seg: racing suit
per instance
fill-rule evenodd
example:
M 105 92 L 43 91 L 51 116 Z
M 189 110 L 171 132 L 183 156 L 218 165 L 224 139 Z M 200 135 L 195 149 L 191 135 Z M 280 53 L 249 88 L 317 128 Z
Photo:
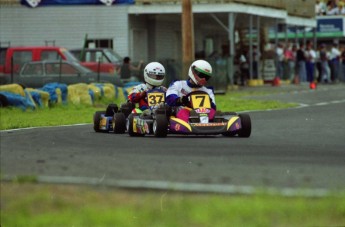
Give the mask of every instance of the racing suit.
M 211 111 L 208 117 L 212 120 L 214 118 L 216 111 L 215 97 L 212 89 L 210 89 L 204 86 L 200 86 L 192 84 L 189 79 L 188 80 L 176 81 L 170 85 L 166 93 L 166 103 L 170 106 L 177 106 L 179 107 L 176 114 L 176 117 L 187 122 L 189 118 L 190 114 L 191 108 L 187 107 L 191 104 L 187 102 L 186 97 L 188 94 L 194 91 L 202 91 L 207 92 L 211 100 Z
M 138 103 L 139 105 L 139 109 L 142 111 L 148 109 L 148 104 L 146 92 L 150 90 L 155 89 L 161 90 L 165 92 L 167 90 L 164 86 L 154 87 L 151 86 L 146 84 L 140 84 L 132 88 L 132 89 L 129 95 L 128 96 L 128 100 L 133 103 Z

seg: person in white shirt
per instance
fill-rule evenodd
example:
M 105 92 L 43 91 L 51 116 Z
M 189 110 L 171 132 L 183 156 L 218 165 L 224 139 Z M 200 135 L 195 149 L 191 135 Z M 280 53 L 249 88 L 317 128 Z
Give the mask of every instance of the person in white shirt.
M 339 75 L 340 59 L 341 52 L 340 51 L 338 48 L 338 44 L 334 42 L 332 48 L 330 52 L 331 72 L 331 79 L 334 83 L 335 82 L 338 80 Z
M 307 77 L 307 81 L 311 83 L 312 82 L 314 82 L 314 69 L 316 56 L 316 52 L 313 49 L 313 43 L 311 41 L 307 41 L 307 43 L 306 48 L 307 46 L 306 53 L 306 65 Z
M 203 60 L 197 60 L 192 63 L 189 69 L 189 74 L 188 72 L 189 80 L 181 80 L 173 82 L 169 87 L 166 93 L 166 102 L 169 106 L 174 107 L 178 107 L 177 110 L 176 117 L 186 122 L 188 122 L 191 110 L 190 106 L 190 102 L 188 96 L 191 92 L 196 91 L 202 91 L 207 92 L 211 100 L 211 107 L 209 115 L 210 120 L 213 120 L 216 110 L 215 96 L 212 89 L 206 87 L 207 82 L 212 76 L 212 67 L 207 61 Z
M 276 76 L 280 78 L 281 79 L 283 78 L 284 68 L 284 49 L 283 44 L 279 43 L 276 49 Z

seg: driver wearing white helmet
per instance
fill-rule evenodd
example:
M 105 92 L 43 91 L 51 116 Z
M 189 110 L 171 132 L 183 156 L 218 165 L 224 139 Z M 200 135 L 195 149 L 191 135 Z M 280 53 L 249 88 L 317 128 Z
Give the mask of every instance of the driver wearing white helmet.
M 189 69 L 189 74 L 188 72 L 189 79 L 187 80 L 176 81 L 170 85 L 166 93 L 166 103 L 170 106 L 179 106 L 176 117 L 181 119 L 187 122 L 189 118 L 191 109 L 187 107 L 190 105 L 188 99 L 188 94 L 194 91 L 202 91 L 207 92 L 211 99 L 211 106 L 210 119 L 214 119 L 213 118 L 216 112 L 216 108 L 215 97 L 212 89 L 205 87 L 208 81 L 212 76 L 212 67 L 207 61 L 203 60 L 197 60 L 192 63 Z
M 167 89 L 163 86 L 162 86 L 166 73 L 165 74 L 165 69 L 163 65 L 157 62 L 151 62 L 145 67 L 144 72 L 144 78 L 145 82 L 144 84 L 140 84 L 132 88 L 131 92 L 128 96 L 128 100 L 132 102 L 133 103 L 138 103 L 139 105 L 139 109 L 142 111 L 148 109 L 148 104 L 147 100 L 146 93 L 148 90 L 157 89 L 161 90 L 165 92 Z

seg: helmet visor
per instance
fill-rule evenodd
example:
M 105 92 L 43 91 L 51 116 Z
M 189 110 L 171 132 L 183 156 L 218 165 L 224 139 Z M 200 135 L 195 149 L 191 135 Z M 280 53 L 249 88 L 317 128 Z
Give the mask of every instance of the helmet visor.
M 211 74 L 210 73 L 196 67 L 197 66 L 192 66 L 192 70 L 193 74 L 200 78 L 201 79 L 205 79 L 207 81 L 211 78 Z
M 164 78 L 164 74 L 159 74 L 149 73 L 147 74 L 148 76 L 149 77 L 156 80 L 163 80 Z

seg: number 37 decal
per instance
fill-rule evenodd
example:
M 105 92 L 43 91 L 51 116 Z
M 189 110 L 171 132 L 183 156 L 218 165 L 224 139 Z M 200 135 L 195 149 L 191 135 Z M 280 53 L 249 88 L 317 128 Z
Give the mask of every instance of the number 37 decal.
M 164 93 L 156 92 L 151 92 L 153 93 L 148 93 L 147 98 L 148 96 L 148 102 L 149 106 L 154 106 L 160 103 L 165 102 L 165 95 Z

